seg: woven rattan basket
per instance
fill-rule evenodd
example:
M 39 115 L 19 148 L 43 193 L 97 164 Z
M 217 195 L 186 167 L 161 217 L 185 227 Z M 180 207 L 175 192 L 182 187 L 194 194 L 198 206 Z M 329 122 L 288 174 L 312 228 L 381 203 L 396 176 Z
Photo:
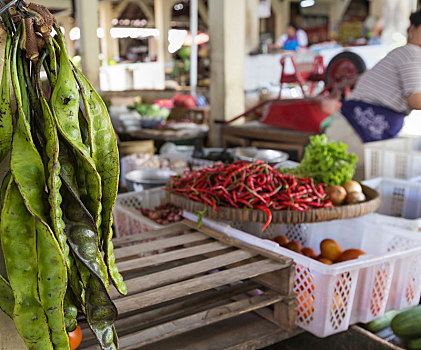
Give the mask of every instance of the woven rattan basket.
M 366 201 L 356 204 L 338 206 L 331 208 L 325 208 L 313 209 L 306 212 L 302 212 L 293 210 L 272 210 L 272 223 L 294 224 L 318 222 L 358 217 L 364 215 L 374 212 L 380 207 L 380 196 L 378 192 L 366 186 L 362 186 L 366 197 Z M 214 210 L 209 206 L 203 216 L 218 220 L 238 222 L 266 222 L 267 218 L 265 213 L 261 210 L 243 209 L 224 207 L 220 207 L 219 210 Z M 187 211 L 197 213 L 204 210 L 205 206 L 203 203 L 197 202 L 175 194 L 168 193 L 169 201 Z

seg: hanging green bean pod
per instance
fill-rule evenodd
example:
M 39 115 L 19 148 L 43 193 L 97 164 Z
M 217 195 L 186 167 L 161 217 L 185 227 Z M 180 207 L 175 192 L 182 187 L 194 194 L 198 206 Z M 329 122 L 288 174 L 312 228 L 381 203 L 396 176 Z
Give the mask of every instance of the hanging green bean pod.
M 12 113 L 11 104 L 9 71 L 9 60 L 11 49 L 11 42 L 12 40 L 10 35 L 8 35 L 5 46 L 4 61 L 2 77 L 0 89 L 0 157 L 0 164 L 9 152 L 11 147 L 12 136 L 13 128 Z
M 11 287 L 13 291 L 15 303 L 13 313 L 13 318 L 16 328 L 29 349 L 38 349 L 42 350 L 53 349 L 46 317 L 38 293 L 38 264 L 36 246 L 35 218 L 30 214 L 25 205 L 22 196 L 13 180 L 9 182 L 4 201 L 0 224 L 1 239 L 2 249 L 4 253 L 7 273 Z
M 59 132 L 74 149 L 83 168 L 78 170 L 85 173 L 87 196 L 86 206 L 96 222 L 100 220 L 101 200 L 101 180 L 88 149 L 83 142 L 79 124 L 79 120 L 78 116 L 79 110 L 79 93 L 77 85 L 73 76 L 71 65 L 68 58 L 64 42 L 59 30 L 58 36 L 60 47 L 60 65 L 57 83 L 51 95 L 50 104 Z
M 98 172 L 101 178 L 102 198 L 102 242 L 105 258 L 109 273 L 114 285 L 121 294 L 127 294 L 127 288 L 120 273 L 115 263 L 115 259 L 113 251 L 113 245 L 111 239 L 113 234 L 112 229 L 112 213 L 118 190 L 119 168 L 119 160 L 116 136 L 106 107 L 102 99 L 87 79 L 77 68 L 73 66 L 73 70 L 80 89 L 85 109 L 88 122 L 90 138 L 91 154 Z

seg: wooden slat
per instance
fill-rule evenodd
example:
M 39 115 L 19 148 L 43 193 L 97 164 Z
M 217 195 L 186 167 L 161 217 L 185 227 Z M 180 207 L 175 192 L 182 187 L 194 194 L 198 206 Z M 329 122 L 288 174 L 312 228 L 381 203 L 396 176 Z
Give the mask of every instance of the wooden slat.
M 119 335 L 127 334 L 132 331 L 136 331 L 154 326 L 158 324 L 186 316 L 196 312 L 204 310 L 227 303 L 231 299 L 235 296 L 257 288 L 259 286 L 254 282 L 248 281 L 243 283 L 231 286 L 224 286 L 217 290 L 213 289 L 194 296 L 189 296 L 178 302 L 169 304 L 159 308 L 143 312 L 126 317 L 118 318 L 115 323 L 115 326 Z M 84 344 L 88 345 L 91 341 L 96 342 L 95 337 L 86 324 L 81 324 Z
M 117 263 L 120 272 L 124 273 L 145 267 L 150 266 L 157 264 L 164 263 L 172 261 L 186 258 L 198 255 L 221 250 L 226 249 L 229 247 L 227 244 L 219 242 L 212 242 L 193 247 L 183 248 L 175 251 L 165 252 L 160 254 L 147 256 Z
M 289 268 L 287 268 L 258 276 L 254 279 L 260 283 L 268 287 L 273 290 L 277 291 L 284 295 L 288 295 L 294 293 L 293 288 L 294 290 L 295 276 L 295 268 L 292 264 Z
M 179 246 L 184 244 L 191 243 L 203 240 L 208 239 L 208 237 L 202 233 L 196 232 L 192 233 L 184 234 L 182 235 L 141 244 L 115 249 L 114 251 L 116 259 L 120 259 L 131 256 L 138 255 L 144 253 L 158 250 L 173 247 Z
M 232 246 L 239 247 L 250 251 L 257 252 L 261 255 L 265 256 L 273 260 L 283 263 L 289 262 L 291 265 L 293 261 L 292 259 L 256 246 L 239 240 L 233 237 L 228 236 L 222 233 L 212 229 L 208 227 L 203 226 L 198 230 L 201 232 L 220 241 L 224 242 Z M 194 229 L 197 225 L 197 223 L 187 219 L 182 222 Z
M 145 239 L 149 239 L 166 236 L 170 234 L 175 234 L 191 229 L 186 227 L 182 222 L 170 225 L 161 229 L 149 231 L 137 234 L 116 238 L 113 239 L 114 246 L 119 246 L 125 244 L 143 240 Z
M 179 266 L 174 268 L 143 276 L 127 280 L 125 280 L 129 295 L 141 292 L 186 279 L 195 275 L 245 260 L 255 256 L 253 253 L 241 250 L 237 250 L 226 254 L 222 254 L 212 258 L 206 259 L 200 261 Z M 121 295 L 116 291 L 112 290 L 111 293 L 111 298 L 116 298 Z
M 271 292 L 258 296 L 252 297 L 248 299 L 234 302 L 233 303 L 201 312 L 179 319 L 175 322 L 170 322 L 142 331 L 131 334 L 120 338 L 120 349 L 129 350 L 137 349 L 141 346 L 173 336 L 184 332 L 211 324 L 225 319 L 243 314 L 275 303 L 281 301 L 284 297 L 275 292 Z
M 289 266 L 289 263 L 283 265 L 278 262 L 268 260 L 264 260 L 259 262 L 249 264 L 239 267 L 214 273 L 206 276 L 202 276 L 168 286 L 126 297 L 116 300 L 116 304 L 118 311 L 122 314 L 140 309 L 152 305 L 157 304 L 184 296 L 189 295 L 230 283 L 245 279 L 254 277 L 260 274 L 273 271 Z

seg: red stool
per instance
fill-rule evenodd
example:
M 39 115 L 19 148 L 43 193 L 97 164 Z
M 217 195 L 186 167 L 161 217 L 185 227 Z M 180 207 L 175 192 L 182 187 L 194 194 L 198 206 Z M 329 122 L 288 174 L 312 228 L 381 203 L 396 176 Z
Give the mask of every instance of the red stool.
M 304 82 L 302 78 L 298 73 L 297 67 L 294 60 L 292 56 L 288 55 L 287 56 L 283 56 L 280 61 L 281 67 L 280 89 L 279 93 L 278 98 L 281 99 L 282 91 L 282 87 L 284 83 L 288 83 L 297 84 L 299 85 L 302 91 L 304 97 L 306 96 L 304 91 L 303 84 Z M 286 60 L 288 57 L 291 61 L 294 71 L 293 73 L 286 73 L 285 70 Z

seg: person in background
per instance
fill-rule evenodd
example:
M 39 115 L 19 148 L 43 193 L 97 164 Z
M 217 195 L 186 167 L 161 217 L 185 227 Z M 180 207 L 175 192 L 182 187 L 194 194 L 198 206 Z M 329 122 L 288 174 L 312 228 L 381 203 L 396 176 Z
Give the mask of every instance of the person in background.
M 413 109 L 421 109 L 421 10 L 410 15 L 410 25 L 407 32 L 407 44 L 392 51 L 372 68 L 361 76 L 355 88 L 342 104 L 341 110 L 333 115 L 333 119 L 330 125 L 326 128 L 325 132 L 330 140 L 341 141 L 347 144 L 350 152 L 354 152 L 359 158 L 355 178 L 364 179 L 364 143 L 389 139 L 395 137 L 403 127 L 404 119 Z
M 298 28 L 298 27 L 295 23 L 290 22 L 287 27 L 286 33 L 280 36 L 274 45 L 270 46 L 276 48 L 282 48 L 285 50 L 296 51 L 300 48 L 308 46 L 308 39 L 307 35 L 304 30 Z

